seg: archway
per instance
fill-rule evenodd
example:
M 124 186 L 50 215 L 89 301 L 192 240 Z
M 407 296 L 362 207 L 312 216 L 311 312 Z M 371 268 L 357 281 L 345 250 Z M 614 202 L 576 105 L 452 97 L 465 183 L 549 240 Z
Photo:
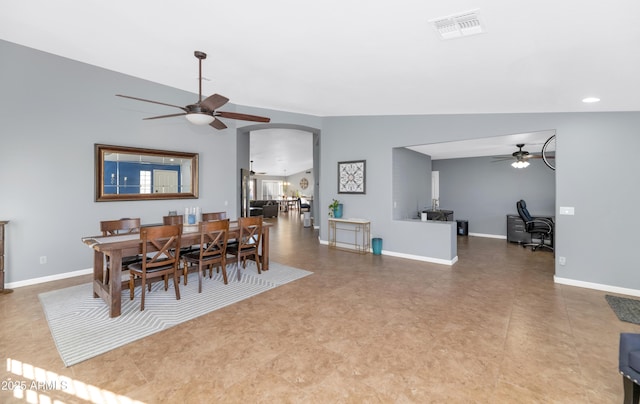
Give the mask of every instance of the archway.
M 313 150 L 313 191 L 314 195 L 312 208 L 312 212 L 318 212 L 318 205 L 320 198 L 319 176 L 320 170 L 320 137 L 321 133 L 320 129 L 297 124 L 275 123 L 261 123 L 237 128 L 237 166 L 236 170 L 237 180 L 237 195 L 239 195 L 240 215 L 243 211 L 242 190 L 242 169 L 246 169 L 249 167 L 250 155 L 250 133 L 254 131 L 269 129 L 289 129 L 309 132 L 312 134 Z

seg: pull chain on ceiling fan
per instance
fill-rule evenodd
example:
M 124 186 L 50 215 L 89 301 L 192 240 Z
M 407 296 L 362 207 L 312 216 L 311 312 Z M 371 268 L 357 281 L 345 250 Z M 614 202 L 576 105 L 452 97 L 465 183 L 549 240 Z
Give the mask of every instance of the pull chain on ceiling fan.
M 221 111 L 216 110 L 226 104 L 230 99 L 218 94 L 211 95 L 203 100 L 202 93 L 202 60 L 207 58 L 206 53 L 199 51 L 195 51 L 194 54 L 199 61 L 199 97 L 197 102 L 183 107 L 176 105 L 124 95 L 116 94 L 116 96 L 177 108 L 185 112 L 180 113 L 143 118 L 145 120 L 166 118 L 180 116 L 184 116 L 191 122 L 198 125 L 204 125 L 208 124 L 214 128 L 220 130 L 228 127 L 216 117 L 229 119 L 233 119 L 266 123 L 270 122 L 270 118 L 253 115 Z

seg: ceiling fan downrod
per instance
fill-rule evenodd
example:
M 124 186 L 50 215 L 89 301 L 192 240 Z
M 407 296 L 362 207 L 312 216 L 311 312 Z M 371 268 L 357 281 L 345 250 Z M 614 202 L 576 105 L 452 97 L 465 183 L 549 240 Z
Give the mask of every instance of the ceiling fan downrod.
M 207 58 L 205 57 L 207 57 L 206 53 L 199 51 L 195 51 L 194 54 L 197 59 L 198 57 L 199 63 L 199 95 L 198 104 L 200 104 L 202 100 L 202 60 Z

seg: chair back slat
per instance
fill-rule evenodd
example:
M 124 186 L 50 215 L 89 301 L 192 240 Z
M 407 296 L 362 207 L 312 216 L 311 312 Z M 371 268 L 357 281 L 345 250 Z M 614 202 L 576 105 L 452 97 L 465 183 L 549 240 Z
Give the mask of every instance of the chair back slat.
M 252 217 L 240 217 L 238 220 L 238 225 L 240 230 L 239 235 L 239 246 L 241 249 L 246 248 L 257 248 L 261 240 L 262 234 L 263 216 L 254 216 Z
M 157 267 L 175 264 L 179 261 L 182 227 L 178 225 L 164 225 L 162 226 L 154 226 L 142 228 L 140 232 L 140 239 L 143 240 L 142 247 L 142 253 L 145 258 L 143 261 L 143 268 L 150 269 Z
M 221 256 L 226 253 L 228 239 L 229 223 L 229 219 L 222 220 L 210 221 L 200 223 L 201 240 L 200 257 L 201 260 L 217 256 Z
M 202 221 L 206 221 L 219 220 L 227 219 L 227 213 L 225 212 L 212 212 L 208 213 L 202 213 Z
M 112 220 L 100 221 L 100 229 L 103 236 L 117 235 L 118 234 L 135 233 L 139 232 L 141 225 L 140 218 L 123 218 L 125 219 Z
M 184 220 L 183 216 L 181 215 L 172 215 L 168 216 L 163 216 L 163 224 L 166 225 L 182 225 Z

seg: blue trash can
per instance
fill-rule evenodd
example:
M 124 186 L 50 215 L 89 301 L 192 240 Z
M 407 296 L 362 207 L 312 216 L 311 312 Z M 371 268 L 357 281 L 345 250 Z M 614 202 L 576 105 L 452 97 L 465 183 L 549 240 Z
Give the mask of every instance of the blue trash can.
M 383 242 L 382 238 L 373 238 L 372 240 L 372 244 L 373 254 L 376 255 L 381 255 L 382 247 L 382 242 Z

